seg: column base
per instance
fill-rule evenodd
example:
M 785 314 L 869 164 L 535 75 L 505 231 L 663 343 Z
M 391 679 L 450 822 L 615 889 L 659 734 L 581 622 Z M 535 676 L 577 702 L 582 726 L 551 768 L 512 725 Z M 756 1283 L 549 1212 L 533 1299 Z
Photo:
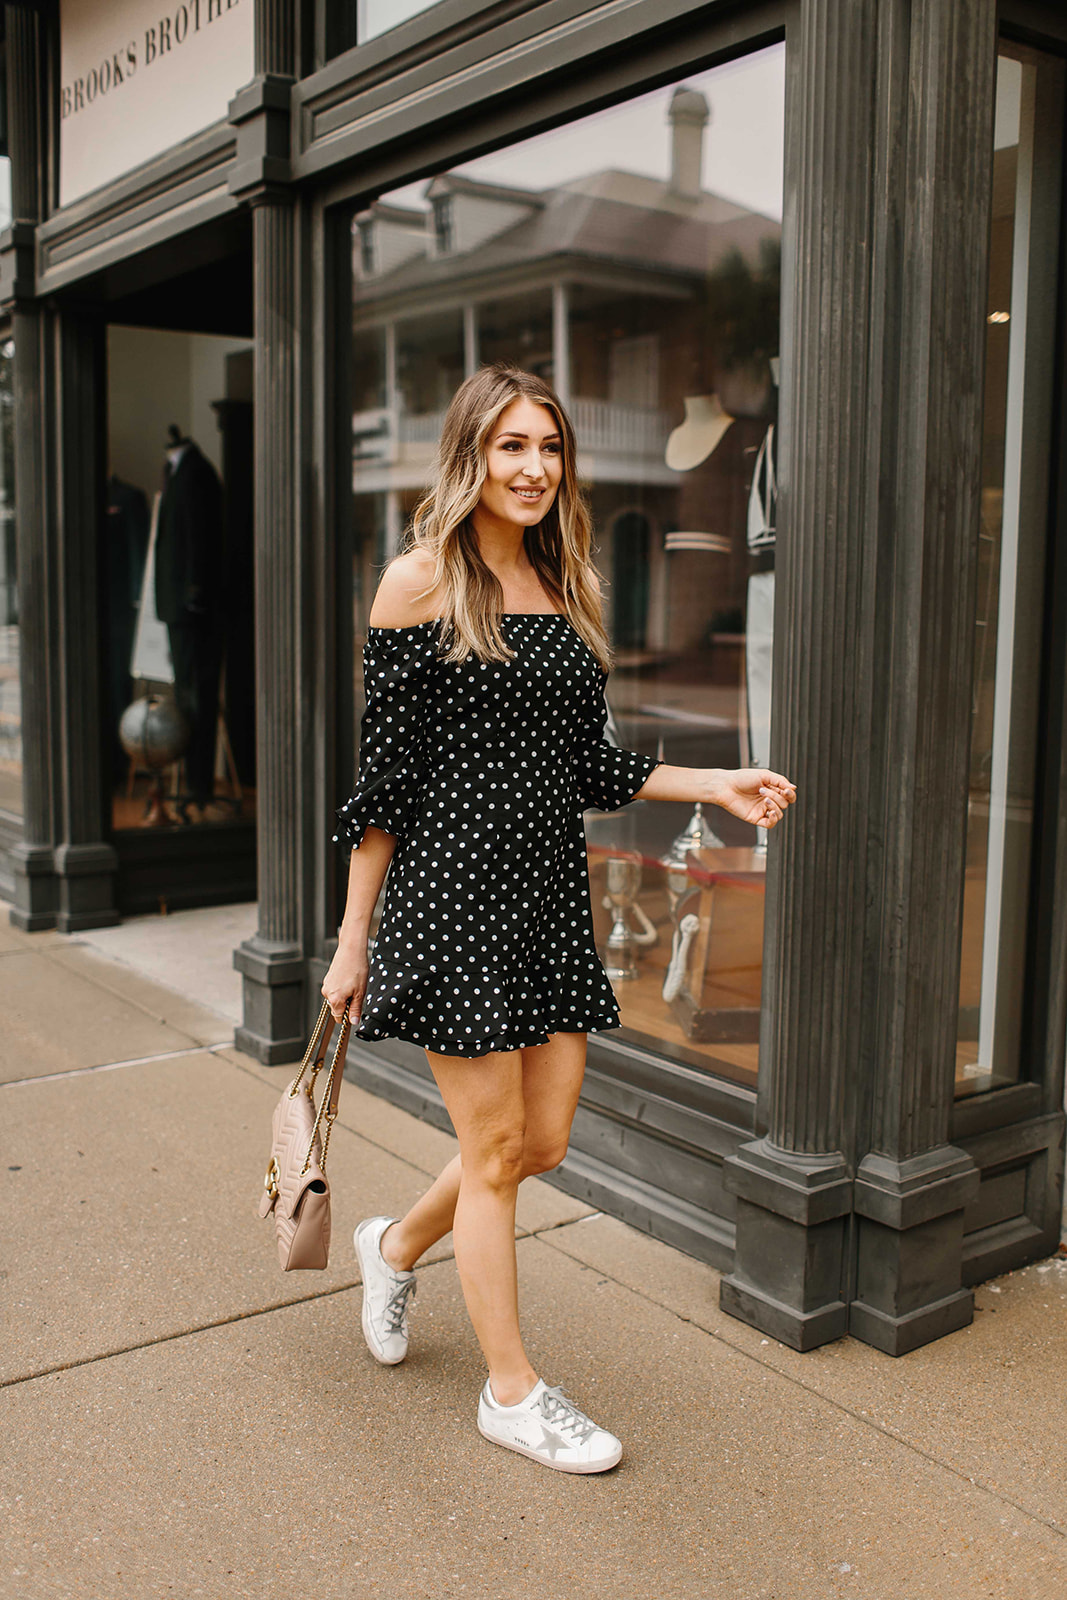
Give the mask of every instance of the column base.
M 243 1024 L 235 1030 L 234 1046 L 266 1066 L 297 1061 L 302 1057 L 307 1043 L 305 1008 L 307 965 L 302 948 L 296 943 L 265 940 L 255 935 L 233 950 L 233 965 L 243 976 Z
M 808 1351 L 847 1332 L 848 1308 L 840 1293 L 844 1279 L 847 1218 L 852 1206 L 852 1186 L 842 1154 L 800 1155 L 779 1151 L 764 1138 L 743 1146 L 723 1163 L 724 1186 L 738 1197 L 734 1269 L 721 1282 L 720 1305 L 726 1312 L 799 1351 Z
M 51 845 L 35 845 L 19 842 L 10 849 L 14 881 L 14 902 L 10 908 L 9 919 L 12 925 L 26 932 L 44 931 L 56 927 L 59 898 L 55 869 L 55 853 Z
M 842 1301 L 831 1302 L 809 1313 L 798 1311 L 796 1307 L 777 1300 L 762 1292 L 738 1282 L 732 1274 L 721 1281 L 719 1305 L 722 1310 L 791 1348 L 804 1353 L 843 1336 L 847 1330 L 848 1306 Z
M 58 906 L 56 925 L 60 932 L 69 933 L 117 924 L 122 920 L 116 905 L 117 854 L 111 845 L 101 842 L 84 844 L 62 844 L 55 850 L 55 860 L 58 888 Z
M 954 1294 L 898 1317 L 855 1300 L 849 1308 L 848 1331 L 854 1337 L 889 1355 L 900 1356 L 969 1325 L 974 1318 L 974 1299 L 971 1290 L 961 1289 Z
M 856 1292 L 849 1313 L 850 1333 L 890 1355 L 900 1355 L 969 1324 L 973 1318 L 973 1294 L 961 1286 L 965 1207 L 976 1197 L 981 1176 L 970 1156 L 954 1146 L 942 1146 L 900 1162 L 873 1152 L 860 1164 L 854 1187 L 857 1222 Z

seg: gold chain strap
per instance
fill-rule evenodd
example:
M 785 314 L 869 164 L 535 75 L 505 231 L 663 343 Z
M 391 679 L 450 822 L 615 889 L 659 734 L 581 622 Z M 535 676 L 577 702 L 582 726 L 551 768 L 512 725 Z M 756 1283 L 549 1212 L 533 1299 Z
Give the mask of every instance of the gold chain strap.
M 314 1083 L 325 1058 L 325 1048 L 319 1056 L 319 1051 L 330 1020 L 329 1001 L 324 1001 L 298 1073 L 289 1088 L 289 1098 L 295 1097 L 308 1066 L 314 1061 L 311 1078 L 308 1088 L 313 1093 Z
M 326 1084 L 317 1110 L 307 1153 L 301 1176 L 305 1175 L 309 1169 L 314 1145 L 324 1120 L 326 1124 L 326 1130 L 322 1145 L 319 1165 L 321 1171 L 325 1173 L 328 1149 L 332 1127 L 337 1115 L 337 1108 L 334 1102 L 334 1088 L 340 1063 L 346 1047 L 350 1029 L 349 1001 L 346 1005 L 338 1032 Z M 324 1013 L 329 1013 L 328 1003 L 324 1008 Z M 321 1060 L 317 1065 L 321 1067 Z

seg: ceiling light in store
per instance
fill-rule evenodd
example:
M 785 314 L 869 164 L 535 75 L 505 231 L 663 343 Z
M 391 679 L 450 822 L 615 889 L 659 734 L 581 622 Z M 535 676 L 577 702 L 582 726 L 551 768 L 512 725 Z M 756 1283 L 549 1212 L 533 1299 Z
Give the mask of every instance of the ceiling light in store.
M 988 315 L 988 322 L 992 324 L 1005 324 L 1009 322 L 1010 318 L 1010 313 L 1006 311 L 995 311 Z

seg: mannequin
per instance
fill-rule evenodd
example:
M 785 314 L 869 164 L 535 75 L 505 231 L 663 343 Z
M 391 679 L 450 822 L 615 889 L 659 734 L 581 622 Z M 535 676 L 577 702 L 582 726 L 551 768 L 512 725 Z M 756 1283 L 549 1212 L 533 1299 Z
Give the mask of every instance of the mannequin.
M 216 471 L 194 442 L 171 423 L 168 433 L 166 470 L 158 523 L 155 574 L 155 594 L 158 617 L 167 625 L 174 671 L 176 700 L 192 731 L 185 759 L 191 802 L 202 809 L 213 798 L 221 645 L 223 557 L 222 488 Z
M 734 420 L 733 416 L 724 410 L 717 394 L 684 397 L 685 420 L 672 431 L 666 446 L 665 463 L 673 471 L 689 471 L 700 465 L 717 447 Z
M 767 766 L 770 754 L 771 690 L 773 655 L 773 637 L 777 495 L 777 461 L 776 428 L 773 422 L 768 428 L 758 452 L 749 496 L 747 538 L 750 559 L 746 619 L 746 680 L 748 715 L 748 759 L 751 765 Z M 779 362 L 776 356 L 770 362 L 773 382 L 777 391 Z

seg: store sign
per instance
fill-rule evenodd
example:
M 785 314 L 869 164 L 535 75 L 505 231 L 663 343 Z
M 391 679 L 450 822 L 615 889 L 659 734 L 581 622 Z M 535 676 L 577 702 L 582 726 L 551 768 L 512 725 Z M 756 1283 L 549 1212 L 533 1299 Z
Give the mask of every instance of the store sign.
M 253 77 L 254 0 L 105 0 L 60 0 L 60 204 L 68 204 L 225 117 L 230 98 Z

